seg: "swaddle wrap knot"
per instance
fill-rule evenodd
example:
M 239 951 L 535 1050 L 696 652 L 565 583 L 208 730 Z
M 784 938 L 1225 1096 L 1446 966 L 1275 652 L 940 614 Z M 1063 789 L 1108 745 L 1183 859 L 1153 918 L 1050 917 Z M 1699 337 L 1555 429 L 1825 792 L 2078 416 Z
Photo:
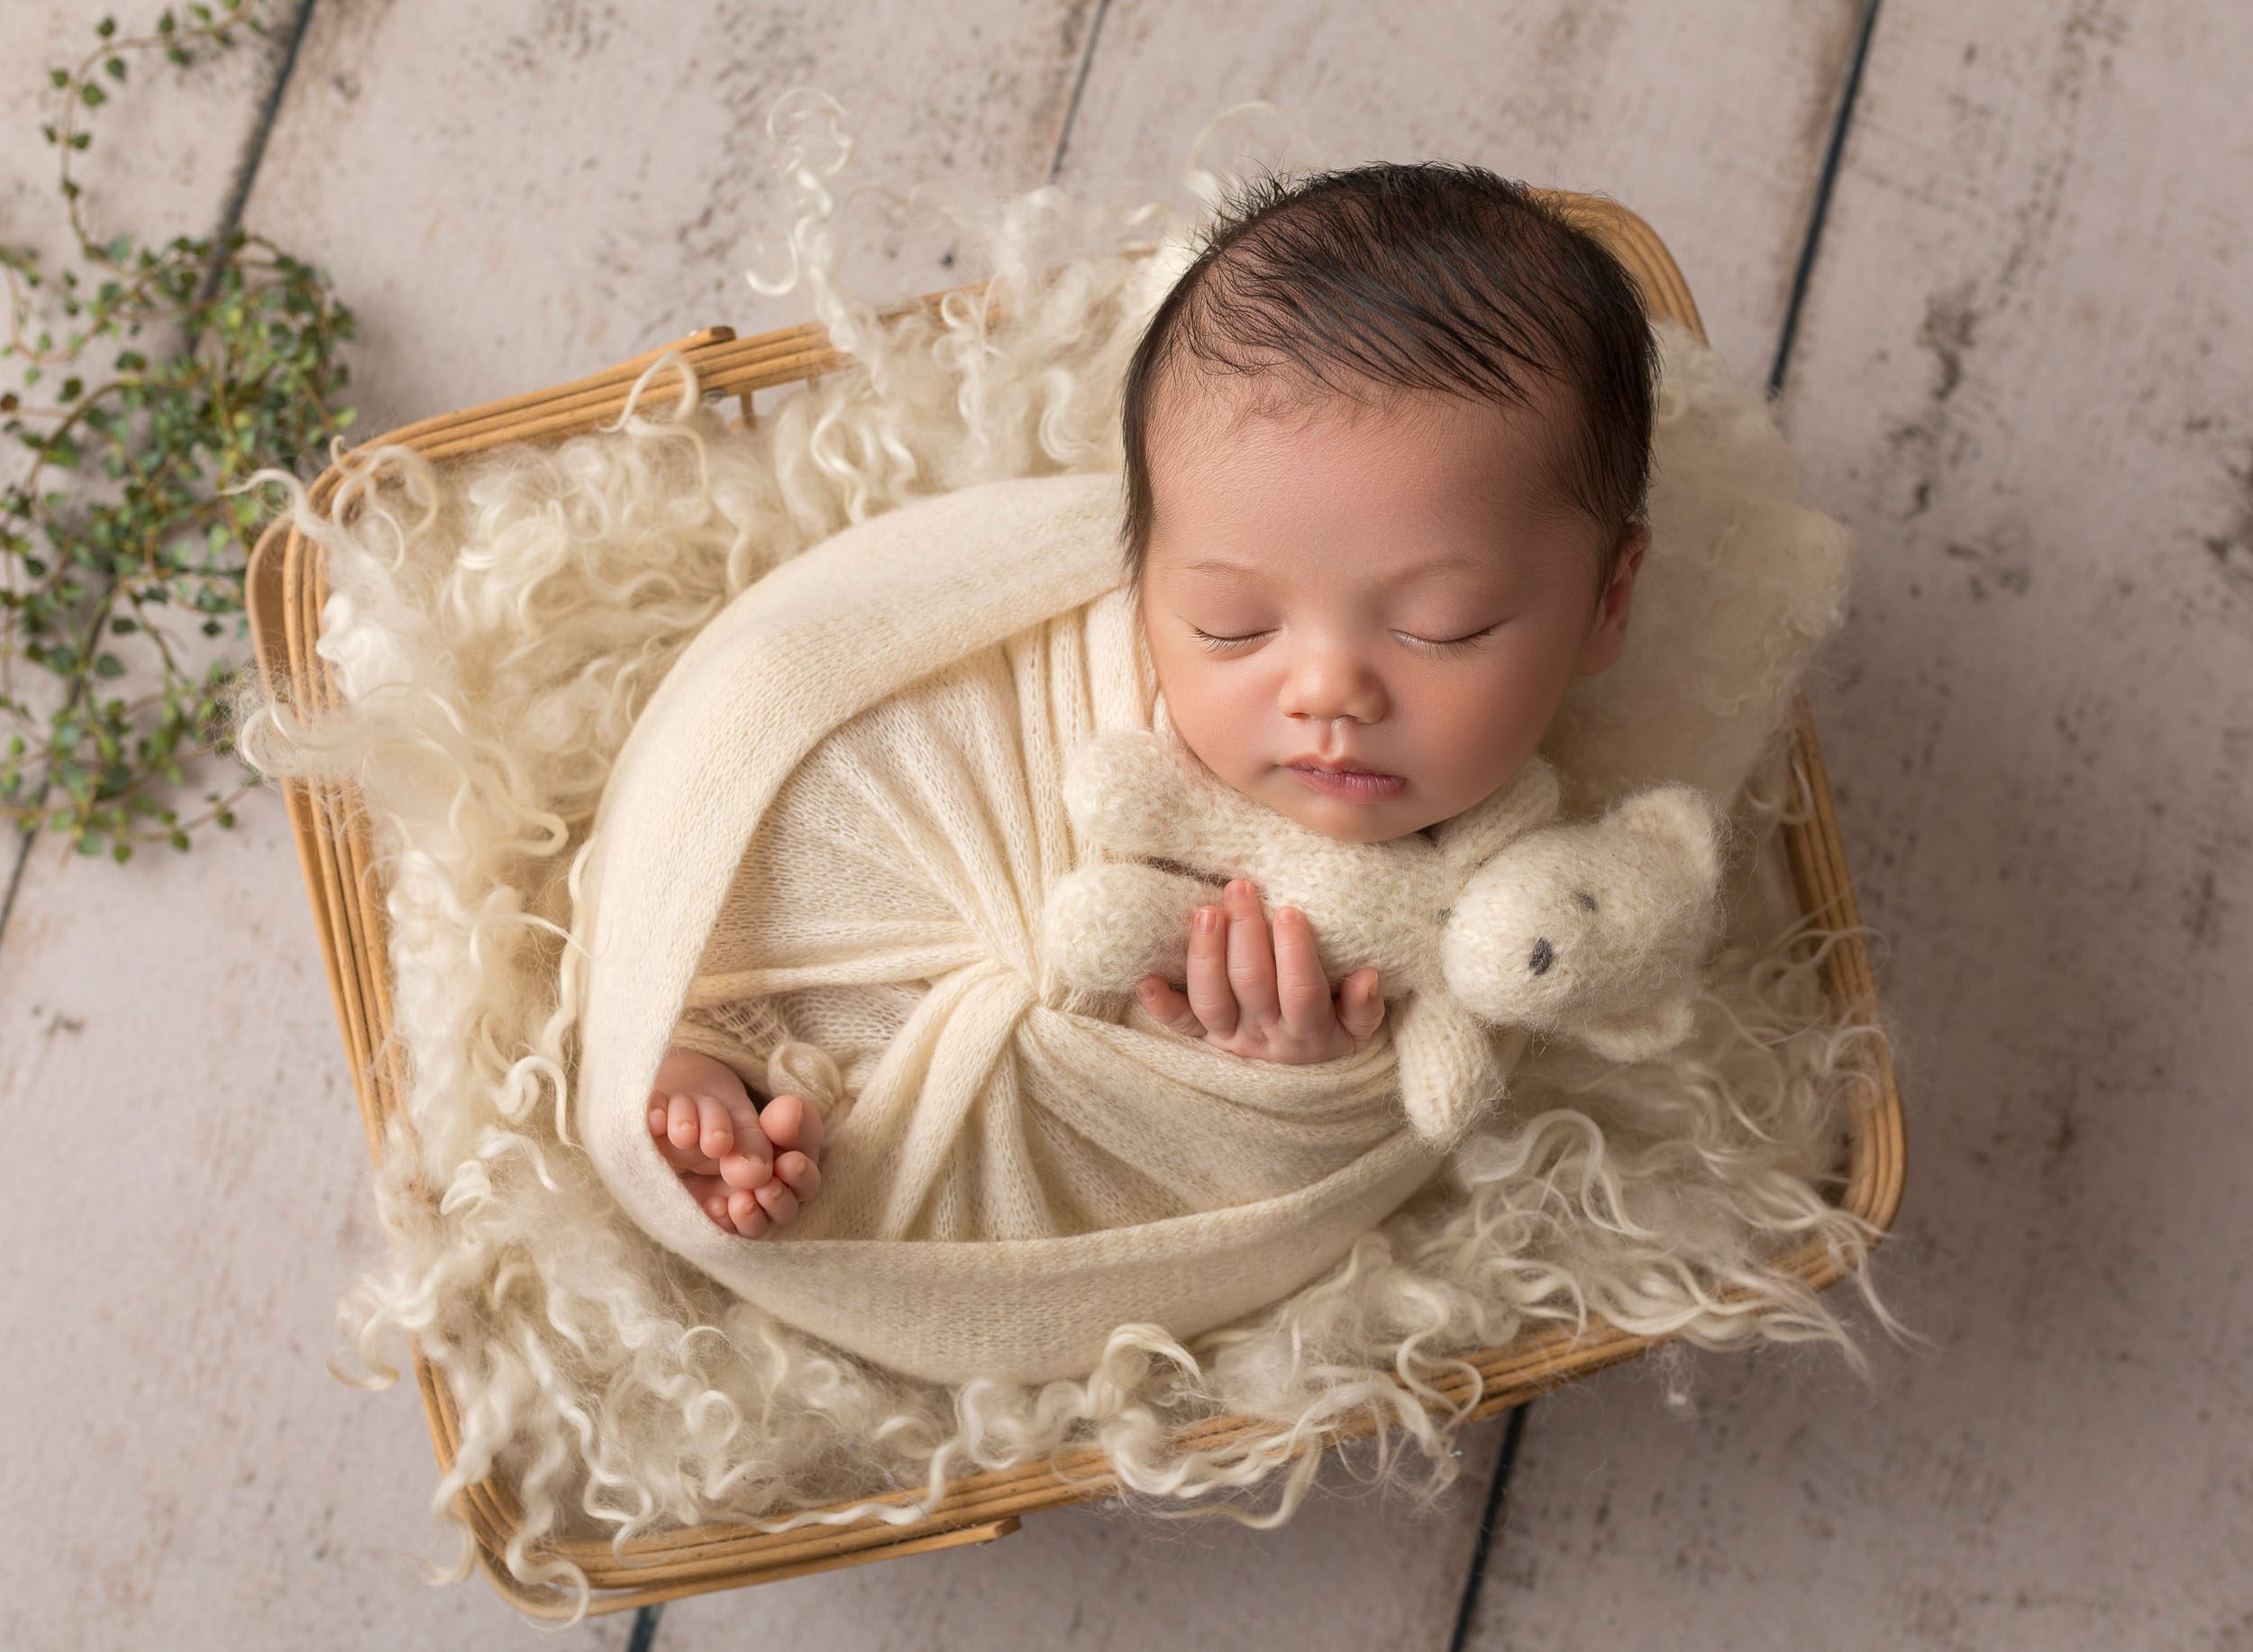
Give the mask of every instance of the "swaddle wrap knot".
M 1044 940 L 1050 963 L 1069 981 L 1092 990 L 1125 991 L 1147 974 L 1182 981 L 1190 915 L 1214 896 L 1209 878 L 1249 877 L 1270 903 L 1306 913 L 1327 980 L 1373 964 L 1388 999 L 1400 999 L 1394 1033 L 1402 1108 L 1417 1129 L 1438 1146 L 1452 1146 L 1501 1095 L 1522 1039 L 1499 1042 L 1488 1023 L 1573 1037 L 1614 1061 L 1661 1056 L 1689 1034 L 1700 964 L 1719 931 L 1719 819 L 1709 800 L 1687 785 L 1657 785 L 1621 801 L 1599 821 L 1552 826 L 1561 790 L 1552 765 L 1536 754 L 1487 799 L 1423 834 L 1369 844 L 1330 838 L 1221 783 L 1176 736 L 1125 730 L 1086 744 L 1072 753 L 1063 789 L 1078 830 L 1117 855 L 1164 857 L 1083 867 L 1057 883 L 1047 902 Z

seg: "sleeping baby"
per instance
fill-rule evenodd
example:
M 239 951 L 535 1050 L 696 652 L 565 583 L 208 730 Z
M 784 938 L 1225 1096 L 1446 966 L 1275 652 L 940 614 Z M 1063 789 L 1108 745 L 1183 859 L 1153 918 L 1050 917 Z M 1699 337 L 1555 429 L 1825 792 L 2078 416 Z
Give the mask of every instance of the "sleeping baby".
M 1370 166 L 1290 184 L 1270 179 L 1222 215 L 1148 324 L 1123 386 L 1126 580 L 1172 727 L 1217 781 L 1326 837 L 1373 844 L 1423 833 L 1491 798 L 1532 759 L 1575 675 L 1601 671 L 1621 653 L 1633 583 L 1650 536 L 1645 515 L 1656 367 L 1653 338 L 1633 282 L 1608 249 L 1521 187 L 1473 167 L 1434 163 Z M 1384 1019 L 1383 984 L 1372 966 L 1327 979 L 1308 917 L 1237 878 L 1194 914 L 1181 982 L 1146 975 L 1136 995 L 1160 1026 L 1241 1056 L 1305 1064 L 1357 1054 Z M 755 1106 L 743 1075 L 714 1055 L 674 1045 L 658 1070 L 647 1113 L 651 1135 L 698 1205 L 725 1231 L 753 1238 L 791 1219 L 821 1186 L 822 1118 L 802 1096 L 785 1092 Z

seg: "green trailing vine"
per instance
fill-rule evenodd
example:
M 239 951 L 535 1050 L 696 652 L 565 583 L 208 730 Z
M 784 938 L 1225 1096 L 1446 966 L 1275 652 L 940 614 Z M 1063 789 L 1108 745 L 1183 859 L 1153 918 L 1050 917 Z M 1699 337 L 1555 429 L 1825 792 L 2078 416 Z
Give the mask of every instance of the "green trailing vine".
M 123 236 L 98 241 L 85 221 L 72 162 L 92 144 L 91 122 L 141 55 L 186 66 L 233 47 L 239 31 L 269 32 L 242 0 L 164 10 L 148 34 L 121 39 L 113 17 L 96 24 L 97 45 L 75 68 L 50 70 L 57 113 L 41 130 L 59 154 L 60 191 L 77 245 L 78 267 L 49 273 L 35 251 L 0 247 L 9 330 L 0 358 L 21 358 L 21 390 L 0 394 L 0 432 L 29 452 L 0 470 L 27 470 L 0 492 L 0 808 L 23 829 L 60 833 L 80 853 L 129 860 L 136 844 L 164 843 L 183 852 L 205 822 L 233 827 L 233 805 L 260 781 L 233 749 L 224 690 L 248 658 L 193 659 L 177 627 L 194 625 L 204 638 L 248 637 L 243 572 L 259 528 L 287 502 L 278 484 L 244 485 L 261 466 L 291 470 L 351 424 L 355 410 L 336 401 L 348 379 L 339 346 L 356 335 L 352 314 L 335 298 L 325 273 L 242 230 L 146 248 Z M 204 812 L 186 820 L 170 799 L 204 759 L 233 760 L 239 782 L 232 792 L 205 791 Z M 62 342 L 32 315 L 42 296 L 66 330 Z

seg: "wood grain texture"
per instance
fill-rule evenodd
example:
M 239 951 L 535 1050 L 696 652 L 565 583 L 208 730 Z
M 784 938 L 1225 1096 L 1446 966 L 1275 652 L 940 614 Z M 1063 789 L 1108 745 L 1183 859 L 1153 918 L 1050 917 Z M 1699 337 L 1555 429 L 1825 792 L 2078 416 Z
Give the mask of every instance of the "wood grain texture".
M 1775 345 L 1859 12 L 1856 0 L 1755 0 L 1729 7 L 1659 5 L 1626 0 L 1432 0 L 1409 7 L 1195 0 L 1117 0 L 1106 14 L 1063 165 L 1064 178 L 1081 185 L 1123 178 L 1158 187 L 1172 185 L 1202 127 L 1234 103 L 1262 98 L 1284 110 L 1217 133 L 1207 164 L 1236 158 L 1304 167 L 1426 159 L 1468 160 L 1537 185 L 1608 194 L 1649 222 L 1682 267 L 1714 345 L 1743 377 L 1765 379 Z
M 1258 1638 L 1316 1652 L 1425 1652 L 1446 1642 L 1505 1419 L 1467 1425 L 1458 1438 L 1466 1469 L 1437 1511 L 1420 1516 L 1397 1501 L 1367 1496 L 1350 1471 L 1371 1472 L 1365 1442 L 1327 1465 L 1314 1493 L 1287 1526 L 1268 1532 L 1223 1523 L 1137 1520 L 1113 1505 L 1086 1505 L 1029 1515 L 1019 1530 L 994 1543 L 673 1602 L 666 1606 L 660 1642 L 665 1652 L 717 1652 L 743 1645 L 748 1624 L 784 1643 L 881 1647 L 889 1652 L 953 1652 L 957 1647 L 1223 1651 Z
M 415 1559 L 445 1559 L 449 1542 L 424 1511 L 436 1476 L 413 1385 L 370 1397 L 330 1376 L 333 1306 L 351 1273 L 379 1254 L 364 1154 L 303 892 L 278 877 L 295 858 L 278 808 L 258 807 L 183 857 L 56 861 L 41 845 L 0 950 L 0 1112 L 11 1145 L 0 1161 L 0 1246 L 12 1259 L 5 1323 L 15 1345 L 0 1425 L 0 1479 L 41 1501 L 41 1518 L 23 1523 L 0 1618 L 0 1645 L 41 1650 L 128 1645 L 462 1645 L 506 1628 L 508 1615 L 478 1581 L 435 1592 L 421 1583 Z M 587 1645 L 624 1645 L 611 1626 Z
M 1076 75 L 1086 27 L 1086 0 L 974 0 L 960 6 L 789 6 L 701 0 L 650 12 L 597 0 L 514 0 L 469 9 L 442 0 L 368 0 L 318 9 L 245 219 L 315 251 L 346 283 L 363 320 L 353 382 L 367 432 L 561 381 L 709 324 L 749 334 L 809 318 L 803 293 L 766 298 L 745 284 L 746 269 L 780 277 L 797 187 L 777 173 L 765 123 L 777 97 L 799 82 L 832 93 L 844 106 L 856 149 L 840 187 L 846 281 L 906 295 L 949 284 L 948 246 L 929 224 L 893 226 L 881 202 L 845 193 L 874 183 L 899 191 L 943 177 L 970 189 L 1023 190 L 1045 175 Z
M 1856 1647 L 2221 1647 L 2253 1641 L 2253 1274 L 2246 1074 L 2253 1069 L 2253 323 L 2242 300 L 2253 259 L 2253 120 L 2242 95 L 2253 18 L 2244 7 L 2126 3 L 2014 9 L 1885 0 L 1787 387 L 1785 418 L 1820 497 L 1862 536 L 1851 619 L 1812 695 L 1896 1036 L 1917 1156 L 1900 1226 L 1875 1268 L 1935 1351 L 1889 1355 L 1874 1395 L 1822 1359 L 1697 1360 L 1704 1420 L 1679 1427 L 1662 1413 L 1648 1371 L 1605 1375 L 1536 1412 L 1513 1485 L 1519 1511 L 1488 1588 L 1476 1645 L 1530 1648 L 1654 1644 Z

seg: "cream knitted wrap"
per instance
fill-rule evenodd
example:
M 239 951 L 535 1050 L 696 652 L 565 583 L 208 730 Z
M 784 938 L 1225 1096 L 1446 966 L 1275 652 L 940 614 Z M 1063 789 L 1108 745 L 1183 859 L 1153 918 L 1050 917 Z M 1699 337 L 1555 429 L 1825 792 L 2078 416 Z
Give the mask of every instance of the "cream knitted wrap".
M 1093 734 L 1151 726 L 1155 685 L 1117 570 L 1116 476 L 1081 474 L 981 484 L 852 528 L 769 574 L 707 627 L 660 688 L 625 746 L 598 818 L 582 892 L 593 919 L 580 1100 L 588 1148 L 627 1212 L 658 1240 L 774 1315 L 874 1360 L 935 1381 L 1084 1375 L 1119 1324 L 1154 1321 L 1182 1339 L 1284 1295 L 1332 1264 L 1430 1175 L 1442 1156 L 1404 1126 L 1386 1027 L 1355 1057 L 1306 1067 L 1252 1061 L 1164 1031 L 1058 979 L 1037 945 L 1045 891 L 1078 863 L 1061 790 L 1066 755 Z M 644 1120 L 651 1078 L 670 1040 L 719 1055 L 769 1093 L 793 1087 L 817 1102 L 829 1124 L 823 1192 L 789 1228 L 753 1242 L 720 1231 L 654 1150 Z

